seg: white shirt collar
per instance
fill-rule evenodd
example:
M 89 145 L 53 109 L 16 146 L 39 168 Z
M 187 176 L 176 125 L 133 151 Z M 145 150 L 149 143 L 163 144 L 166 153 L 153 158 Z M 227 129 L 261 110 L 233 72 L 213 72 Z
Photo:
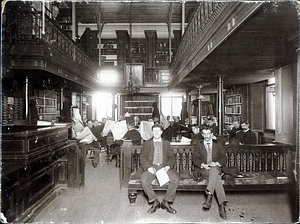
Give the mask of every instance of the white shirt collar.
M 157 139 L 153 138 L 153 141 L 156 142 L 161 142 L 163 140 L 161 138 Z
M 210 146 L 212 146 L 212 138 L 211 140 L 207 142 L 208 141 L 204 141 L 204 144 L 207 145 L 207 143 L 210 143 Z

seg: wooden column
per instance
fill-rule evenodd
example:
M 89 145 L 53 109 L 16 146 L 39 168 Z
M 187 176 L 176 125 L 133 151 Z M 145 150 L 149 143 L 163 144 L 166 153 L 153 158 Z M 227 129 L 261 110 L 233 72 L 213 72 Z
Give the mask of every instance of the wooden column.
M 72 2 L 72 38 L 75 42 L 76 40 L 76 2 Z
M 201 99 L 203 96 L 201 94 L 201 90 L 203 86 L 204 85 L 198 85 L 196 86 L 198 90 L 198 99 L 197 97 L 198 103 L 198 115 L 197 113 L 198 117 L 198 124 L 200 127 L 201 123 L 201 115 L 202 117 L 201 112 L 201 108 L 202 110 L 201 105 Z
M 155 61 L 156 43 L 157 35 L 156 30 L 145 30 L 146 44 L 146 66 L 147 68 L 151 67 L 154 68 L 155 66 Z
M 146 44 L 146 59 L 145 68 L 146 66 L 145 75 L 145 81 L 148 82 L 156 82 L 157 80 L 155 73 L 156 61 L 155 62 L 156 49 L 156 45 L 157 35 L 156 30 L 145 30 Z
M 99 54 L 99 58 L 98 61 L 100 67 L 101 65 L 101 30 L 98 30 L 98 42 L 99 48 L 98 46 Z
M 189 124 L 191 124 L 191 96 L 189 95 L 190 91 L 186 91 L 186 96 L 187 108 L 188 114 Z
M 295 132 L 296 138 L 296 149 L 294 165 L 293 170 L 294 177 L 295 183 L 294 181 L 295 193 L 295 197 L 294 204 L 295 204 L 294 208 L 293 220 L 298 220 L 299 212 L 299 205 L 300 197 L 299 193 L 300 189 L 299 181 L 300 177 L 300 163 L 299 165 L 300 157 L 300 153 L 299 149 L 300 145 L 300 137 L 299 139 L 300 131 L 300 91 L 295 91 L 297 92 L 296 99 L 296 104 L 294 105 L 298 105 L 296 109 L 295 107 L 296 113 L 296 134 Z M 299 49 L 298 47 L 297 52 L 296 76 L 297 78 L 296 90 L 300 90 L 300 48 Z M 300 38 L 299 41 L 300 43 Z
M 25 87 L 25 116 L 26 124 L 28 124 L 29 123 L 28 119 L 30 118 L 28 118 L 29 112 L 29 84 L 28 75 L 26 76 Z
M 63 109 L 64 97 L 64 91 L 63 87 L 61 87 L 60 96 L 60 113 Z
M 128 30 L 116 30 L 117 40 L 117 64 L 119 71 L 123 74 L 123 78 L 125 81 L 124 65 L 127 63 L 129 63 L 129 48 L 128 50 L 129 42 L 129 35 L 127 31 Z
M 80 109 L 80 113 L 83 120 L 83 94 L 81 91 L 80 96 L 80 107 L 79 105 Z
M 169 14 L 168 28 L 168 32 L 169 46 L 169 61 L 170 63 L 172 59 L 171 50 L 172 45 L 171 36 L 171 32 L 172 16 L 172 9 L 173 3 L 170 3 Z
M 173 30 L 174 38 L 174 56 L 179 46 L 181 39 L 181 30 Z
M 115 110 L 114 106 L 115 102 L 115 93 L 112 93 L 112 116 L 115 121 Z
M 218 79 L 218 134 L 221 135 L 222 135 L 223 126 L 224 126 L 223 122 L 224 112 L 224 99 L 223 86 L 224 80 L 223 82 L 224 76 L 225 75 L 217 75 Z

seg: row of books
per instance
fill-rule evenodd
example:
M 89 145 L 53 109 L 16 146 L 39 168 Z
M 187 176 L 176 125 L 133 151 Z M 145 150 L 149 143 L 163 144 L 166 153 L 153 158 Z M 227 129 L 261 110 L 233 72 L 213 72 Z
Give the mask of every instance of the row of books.
M 231 96 L 226 99 L 226 104 L 233 104 L 242 103 L 242 97 L 239 95 L 235 96 Z
M 242 110 L 242 109 L 241 105 L 237 105 L 239 106 L 229 106 L 225 107 L 225 113 L 230 114 L 241 114 Z

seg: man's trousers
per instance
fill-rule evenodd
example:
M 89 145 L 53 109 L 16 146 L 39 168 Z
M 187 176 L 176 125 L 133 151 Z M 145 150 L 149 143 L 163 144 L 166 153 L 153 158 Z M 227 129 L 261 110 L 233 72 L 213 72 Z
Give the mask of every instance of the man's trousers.
M 220 205 L 225 202 L 227 202 L 225 193 L 224 188 L 222 184 L 221 173 L 222 173 L 220 168 L 216 167 L 217 168 L 212 168 L 208 170 L 205 170 L 202 174 L 203 177 L 208 177 L 208 184 L 206 189 L 206 193 L 208 191 L 213 194 L 216 192 L 216 196 L 219 204 Z
M 98 164 L 99 162 L 99 155 L 101 150 L 99 149 L 101 148 L 98 148 L 91 144 L 81 143 L 79 143 L 79 148 L 83 150 L 84 150 L 84 155 L 86 155 L 86 152 L 89 150 L 93 150 L 94 152 L 94 156 L 92 164 L 93 163 Z
M 173 202 L 175 198 L 176 192 L 178 186 L 179 180 L 180 179 L 176 171 L 170 169 L 170 170 L 167 171 L 167 173 L 170 179 L 170 182 L 168 183 L 167 190 L 166 194 L 165 194 L 163 199 L 169 202 Z M 141 179 L 141 183 L 144 191 L 147 196 L 150 203 L 153 202 L 158 198 L 154 191 L 152 186 L 151 183 L 155 178 L 156 180 L 156 176 L 147 171 L 146 171 L 142 174 Z

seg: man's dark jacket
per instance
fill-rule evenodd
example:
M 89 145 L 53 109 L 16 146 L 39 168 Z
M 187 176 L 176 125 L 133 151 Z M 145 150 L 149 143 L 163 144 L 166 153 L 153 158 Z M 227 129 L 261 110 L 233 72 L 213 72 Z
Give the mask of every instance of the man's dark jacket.
M 140 163 L 143 170 L 144 171 L 146 171 L 148 168 L 153 167 L 154 148 L 154 144 L 153 137 L 152 139 L 148 140 L 143 143 L 143 145 L 140 156 Z M 162 140 L 163 157 L 162 160 L 162 167 L 168 166 L 172 169 L 174 165 L 174 155 L 169 141 Z
M 196 143 L 193 155 L 193 163 L 195 167 L 194 174 L 196 177 L 200 178 L 202 173 L 205 171 L 205 168 L 201 168 L 201 163 L 207 164 L 207 152 L 204 144 L 204 140 L 200 140 Z M 217 142 L 219 141 L 213 140 L 212 149 L 212 161 L 215 162 L 219 162 L 221 166 L 222 167 L 226 167 L 227 158 L 225 149 L 224 148 L 222 144 L 221 144 Z

